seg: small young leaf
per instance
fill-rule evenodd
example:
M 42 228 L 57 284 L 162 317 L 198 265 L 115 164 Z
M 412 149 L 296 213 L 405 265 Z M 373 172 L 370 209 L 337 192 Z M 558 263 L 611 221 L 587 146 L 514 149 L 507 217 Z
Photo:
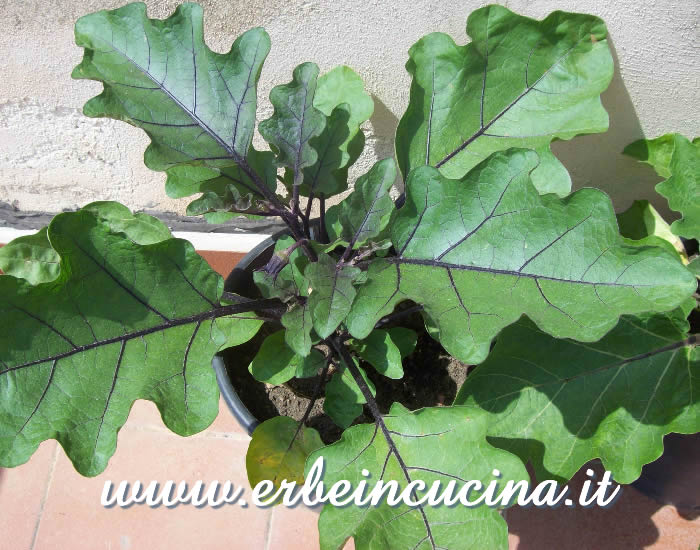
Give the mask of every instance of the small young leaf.
M 300 427 L 298 422 L 286 416 L 277 416 L 269 419 L 258 425 L 253 433 L 246 455 L 246 468 L 249 482 L 252 487 L 265 480 L 271 480 L 275 488 L 279 488 L 282 481 L 296 482 L 300 485 L 304 483 L 305 464 L 307 457 L 314 451 L 324 446 L 317 431 L 312 428 Z
M 326 127 L 320 135 L 312 139 L 309 143 L 318 151 L 318 158 L 314 164 L 304 169 L 304 182 L 300 188 L 300 193 L 304 196 L 315 195 L 328 197 L 344 191 L 347 187 L 348 168 L 356 161 L 364 147 L 364 135 L 360 130 L 360 125 L 372 115 L 374 105 L 371 96 L 366 92 L 361 78 L 349 67 L 339 66 L 319 77 L 313 105 L 328 117 Z
M 285 344 L 285 331 L 281 330 L 266 337 L 256 355 L 249 366 L 249 370 L 255 379 L 259 381 L 275 385 L 280 385 L 288 381 L 294 377 L 298 366 L 303 361 L 303 357 L 297 354 Z
M 344 429 L 350 426 L 355 419 L 362 414 L 363 409 L 362 405 L 367 402 L 357 384 L 347 369 L 343 368 L 333 374 L 330 381 L 326 386 L 325 390 L 324 411 L 333 421 L 337 425 Z M 362 368 L 357 366 L 362 375 L 369 387 L 373 395 L 375 394 L 375 387 Z
M 391 334 L 386 330 L 376 329 L 369 334 L 367 338 L 350 344 L 351 349 L 355 350 L 361 358 L 369 363 L 381 374 L 393 379 L 400 379 L 403 377 L 402 356 L 401 352 L 395 343 L 393 342 Z
M 314 136 L 320 135 L 326 125 L 326 116 L 312 105 L 317 84 L 318 68 L 314 63 L 304 63 L 294 68 L 293 79 L 289 84 L 277 86 L 270 92 L 270 100 L 275 109 L 273 115 L 259 124 L 258 129 L 265 140 L 276 149 L 278 165 L 288 167 L 300 180 L 294 184 L 300 184 L 303 177 L 302 169 L 315 163 L 318 157 L 317 153 L 309 142 Z
M 411 354 L 415 349 L 417 342 L 417 336 L 416 332 L 410 329 L 402 327 L 394 327 L 387 330 L 392 341 L 398 348 L 402 359 Z
M 310 285 L 311 291 L 307 302 L 311 310 L 314 330 L 322 338 L 327 338 L 343 321 L 349 312 L 356 293 L 353 282 L 360 274 L 360 269 L 350 266 L 337 267 L 335 260 L 326 254 L 319 254 L 317 262 L 309 263 L 305 270 L 304 274 Z
M 340 236 L 343 240 L 347 240 L 353 248 L 358 248 L 370 240 L 378 236 L 387 225 L 390 217 L 395 210 L 394 203 L 389 194 L 391 188 L 396 177 L 395 161 L 390 158 L 378 162 L 365 174 L 358 179 L 352 193 L 338 205 L 333 207 L 340 210 L 338 216 L 342 230 Z M 331 216 L 331 225 L 335 215 Z
M 281 322 L 285 329 L 285 341 L 290 348 L 297 354 L 305 357 L 310 353 L 312 344 L 312 338 L 311 333 L 313 329 L 311 311 L 307 301 L 303 303 L 299 302 L 295 302 L 286 313 L 281 316 Z
M 318 375 L 320 369 L 324 367 L 326 363 L 326 356 L 316 349 L 312 349 L 308 355 L 300 362 L 296 370 L 295 375 L 296 378 L 309 378 Z

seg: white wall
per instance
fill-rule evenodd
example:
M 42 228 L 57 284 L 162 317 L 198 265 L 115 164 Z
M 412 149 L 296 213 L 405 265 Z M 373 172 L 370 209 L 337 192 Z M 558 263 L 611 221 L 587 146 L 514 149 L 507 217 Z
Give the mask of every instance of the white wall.
M 101 9 L 113 9 L 124 2 L 109 0 L 75 0 L 56 2 L 41 0 L 0 0 L 0 48 L 4 68 L 0 86 L 0 200 L 16 203 L 19 208 L 55 211 L 99 199 L 119 200 L 130 207 L 183 211 L 188 200 L 174 201 L 164 196 L 164 175 L 144 168 L 141 157 L 148 140 L 140 130 L 106 119 L 88 119 L 80 114 L 83 103 L 102 88 L 98 83 L 71 80 L 69 74 L 82 55 L 74 44 L 72 26 L 77 17 Z M 431 30 L 449 33 L 460 43 L 466 42 L 465 25 L 467 13 L 486 3 L 473 0 L 454 1 L 406 0 L 387 2 L 363 0 L 204 0 L 206 42 L 216 51 L 227 51 L 234 37 L 250 27 L 261 25 L 270 33 L 273 45 L 261 77 L 258 119 L 269 117 L 268 93 L 272 86 L 290 80 L 293 66 L 309 59 L 326 71 L 338 64 L 349 64 L 364 78 L 369 91 L 375 96 L 375 115 L 366 126 L 368 149 L 355 172 L 356 176 L 376 159 L 393 154 L 393 131 L 407 103 L 409 79 L 404 67 L 409 46 Z M 576 186 L 593 185 L 609 191 L 620 209 L 639 196 L 651 197 L 655 178 L 650 170 L 618 154 L 626 144 L 644 135 L 651 137 L 676 130 L 692 138 L 700 133 L 700 122 L 697 111 L 700 70 L 700 50 L 697 45 L 700 2 L 693 0 L 508 0 L 504 5 L 527 16 L 542 17 L 556 9 L 593 13 L 607 22 L 619 70 L 603 100 L 612 120 L 609 133 L 555 144 L 555 151 L 571 171 Z M 149 15 L 161 18 L 171 14 L 178 2 L 170 0 L 148 0 Z

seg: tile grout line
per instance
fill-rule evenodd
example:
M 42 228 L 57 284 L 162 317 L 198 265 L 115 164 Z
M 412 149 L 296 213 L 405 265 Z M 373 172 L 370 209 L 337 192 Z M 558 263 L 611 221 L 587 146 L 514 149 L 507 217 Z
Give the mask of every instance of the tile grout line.
M 44 509 L 52 482 L 55 471 L 59 449 L 60 445 L 56 442 L 51 464 L 43 497 L 41 502 L 37 520 L 35 526 L 31 544 L 30 546 L 30 550 L 35 550 L 36 545 L 37 543 L 40 526 L 43 515 Z
M 270 513 L 266 525 L 265 550 L 271 550 L 270 548 L 272 536 L 273 518 L 275 511 L 275 506 L 270 511 Z

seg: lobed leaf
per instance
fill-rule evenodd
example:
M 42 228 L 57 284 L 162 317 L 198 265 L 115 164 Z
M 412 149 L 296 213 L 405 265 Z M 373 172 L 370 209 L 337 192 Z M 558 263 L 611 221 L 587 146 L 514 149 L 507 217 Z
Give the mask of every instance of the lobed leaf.
M 625 149 L 624 153 L 651 164 L 659 175 L 668 178 L 656 186 L 656 190 L 669 201 L 670 208 L 682 214 L 682 219 L 673 222 L 670 229 L 677 235 L 689 238 L 700 239 L 700 142 L 692 142 L 680 134 L 667 134 L 653 140 L 642 140 L 632 143 Z
M 395 209 L 394 203 L 389 194 L 396 177 L 395 163 L 393 159 L 385 159 L 378 162 L 365 174 L 358 179 L 352 192 L 340 203 L 330 208 L 326 222 L 328 226 L 328 233 L 348 242 L 351 248 L 358 248 L 381 234 L 387 225 L 391 216 Z M 339 232 L 334 226 L 340 227 Z
M 413 77 L 409 105 L 397 128 L 396 148 L 399 165 L 405 180 L 414 168 L 424 165 L 437 167 L 448 178 L 459 179 L 493 152 L 519 147 L 535 149 L 540 154 L 541 164 L 533 173 L 533 183 L 540 193 L 555 193 L 563 197 L 570 192 L 571 184 L 568 174 L 548 148 L 553 139 L 570 139 L 578 134 L 602 132 L 608 129 L 608 116 L 601 104 L 599 94 L 606 89 L 613 75 L 613 61 L 605 38 L 607 33 L 604 23 L 598 17 L 557 11 L 540 21 L 518 15 L 501 6 L 490 5 L 471 12 L 467 22 L 467 33 L 473 41 L 465 46 L 457 46 L 450 36 L 434 32 L 419 40 L 409 51 L 410 58 L 405 68 Z
M 49 242 L 61 261 L 57 279 L 34 286 L 24 280 L 7 275 L 0 277 L 0 393 L 4 396 L 0 403 L 0 465 L 13 466 L 25 462 L 44 439 L 57 439 L 81 475 L 95 475 L 103 471 L 116 446 L 117 434 L 137 398 L 155 402 L 166 426 L 179 435 L 190 435 L 207 427 L 218 413 L 218 390 L 211 364 L 212 357 L 220 349 L 245 342 L 257 332 L 261 322 L 249 316 L 232 316 L 246 309 L 238 305 L 220 305 L 224 282 L 186 241 L 172 238 L 148 245 L 138 244 L 105 222 L 92 210 L 57 215 L 46 230 Z
M 312 105 L 317 84 L 318 68 L 314 63 L 304 63 L 294 68 L 293 79 L 289 84 L 277 86 L 270 92 L 270 100 L 274 107 L 274 115 L 260 123 L 258 129 L 263 137 L 276 151 L 278 165 L 288 167 L 295 176 L 294 185 L 300 185 L 304 176 L 302 169 L 315 163 L 318 157 L 316 150 L 309 144 L 312 138 L 321 134 L 326 125 L 326 116 Z
M 167 20 L 156 20 L 147 18 L 145 3 L 133 3 L 112 11 L 101 11 L 80 18 L 75 27 L 76 44 L 85 49 L 83 61 L 73 71 L 73 78 L 98 80 L 104 84 L 103 92 L 85 104 L 84 113 L 91 117 L 109 117 L 124 121 L 145 131 L 152 140 L 143 158 L 150 169 L 168 172 L 167 190 L 171 196 L 180 197 L 200 192 L 223 192 L 229 185 L 242 195 L 261 200 L 275 191 L 274 175 L 270 183 L 268 171 L 258 165 L 270 161 L 270 157 L 250 150 L 256 119 L 257 83 L 263 63 L 270 49 L 269 35 L 261 28 L 251 29 L 236 39 L 228 53 L 220 54 L 211 51 L 204 42 L 202 8 L 194 3 L 181 4 Z
M 443 491 L 449 482 L 457 484 L 454 494 L 469 480 L 477 480 L 486 486 L 493 478 L 493 468 L 501 472 L 500 482 L 529 480 L 524 465 L 513 455 L 494 447 L 487 442 L 487 415 L 478 410 L 461 407 L 424 408 L 412 413 L 397 403 L 384 418 L 395 452 L 376 426 L 365 424 L 352 427 L 344 432 L 339 442 L 315 451 L 307 460 L 307 475 L 311 464 L 321 455 L 325 460 L 324 482 L 328 487 L 340 480 L 348 480 L 354 489 L 361 482 L 368 482 L 367 494 L 378 481 L 388 482 L 395 480 L 403 490 L 412 481 L 422 480 L 428 489 L 435 481 L 441 481 Z M 324 506 L 319 522 L 321 549 L 328 550 L 340 548 L 351 535 L 358 550 L 376 549 L 391 550 L 441 548 L 455 550 L 507 548 L 507 526 L 497 509 L 483 505 L 470 508 L 457 504 L 453 506 L 421 506 L 410 508 L 403 504 L 391 508 L 385 501 L 379 506 Z M 471 491 L 470 500 L 475 500 L 482 491 Z
M 532 463 L 539 480 L 552 477 L 566 481 L 589 460 L 599 457 L 618 483 L 631 483 L 639 476 L 643 465 L 657 459 L 663 453 L 663 436 L 671 432 L 694 433 L 700 430 L 700 381 L 693 373 L 700 365 L 694 344 L 684 342 L 688 336 L 687 312 L 677 308 L 674 312 L 636 317 L 624 316 L 618 325 L 598 342 L 586 343 L 552 338 L 527 321 L 522 321 L 504 330 L 486 361 L 471 373 L 457 395 L 455 404 L 477 407 L 487 412 L 491 418 L 488 434 L 497 445 Z
M 392 242 L 398 255 L 372 261 L 366 283 L 360 288 L 346 323 L 352 336 L 365 339 L 379 319 L 405 299 L 423 305 L 426 322 L 449 353 L 463 361 L 475 364 L 485 360 L 492 337 L 526 313 L 541 329 L 559 338 L 574 338 L 581 341 L 596 341 L 616 324 L 620 314 L 670 310 L 694 292 L 697 282 L 670 252 L 654 247 L 632 245 L 620 238 L 609 197 L 595 189 L 583 189 L 562 200 L 553 195 L 540 196 L 528 176 L 538 163 L 533 151 L 511 150 L 493 155 L 460 180 L 448 180 L 434 168 L 427 166 L 414 170 L 406 185 L 406 203 L 391 222 Z

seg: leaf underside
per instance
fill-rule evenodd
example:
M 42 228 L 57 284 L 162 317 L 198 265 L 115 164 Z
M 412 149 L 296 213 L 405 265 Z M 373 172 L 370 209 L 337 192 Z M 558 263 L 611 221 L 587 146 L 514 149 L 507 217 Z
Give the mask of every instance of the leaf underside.
M 238 306 L 220 305 L 223 282 L 185 240 L 172 239 L 141 246 L 113 229 L 93 212 L 85 210 L 56 216 L 48 228 L 48 238 L 60 261 L 60 273 L 55 280 L 33 286 L 25 280 L 6 275 L 0 277 L 0 319 L 0 393 L 4 396 L 0 403 L 0 465 L 13 466 L 25 462 L 44 439 L 57 439 L 80 474 L 92 476 L 103 471 L 116 446 L 117 434 L 137 398 L 155 402 L 167 427 L 181 435 L 190 435 L 207 427 L 218 413 L 218 390 L 210 360 L 219 349 L 247 341 L 257 332 L 261 322 L 251 317 L 222 317 Z

